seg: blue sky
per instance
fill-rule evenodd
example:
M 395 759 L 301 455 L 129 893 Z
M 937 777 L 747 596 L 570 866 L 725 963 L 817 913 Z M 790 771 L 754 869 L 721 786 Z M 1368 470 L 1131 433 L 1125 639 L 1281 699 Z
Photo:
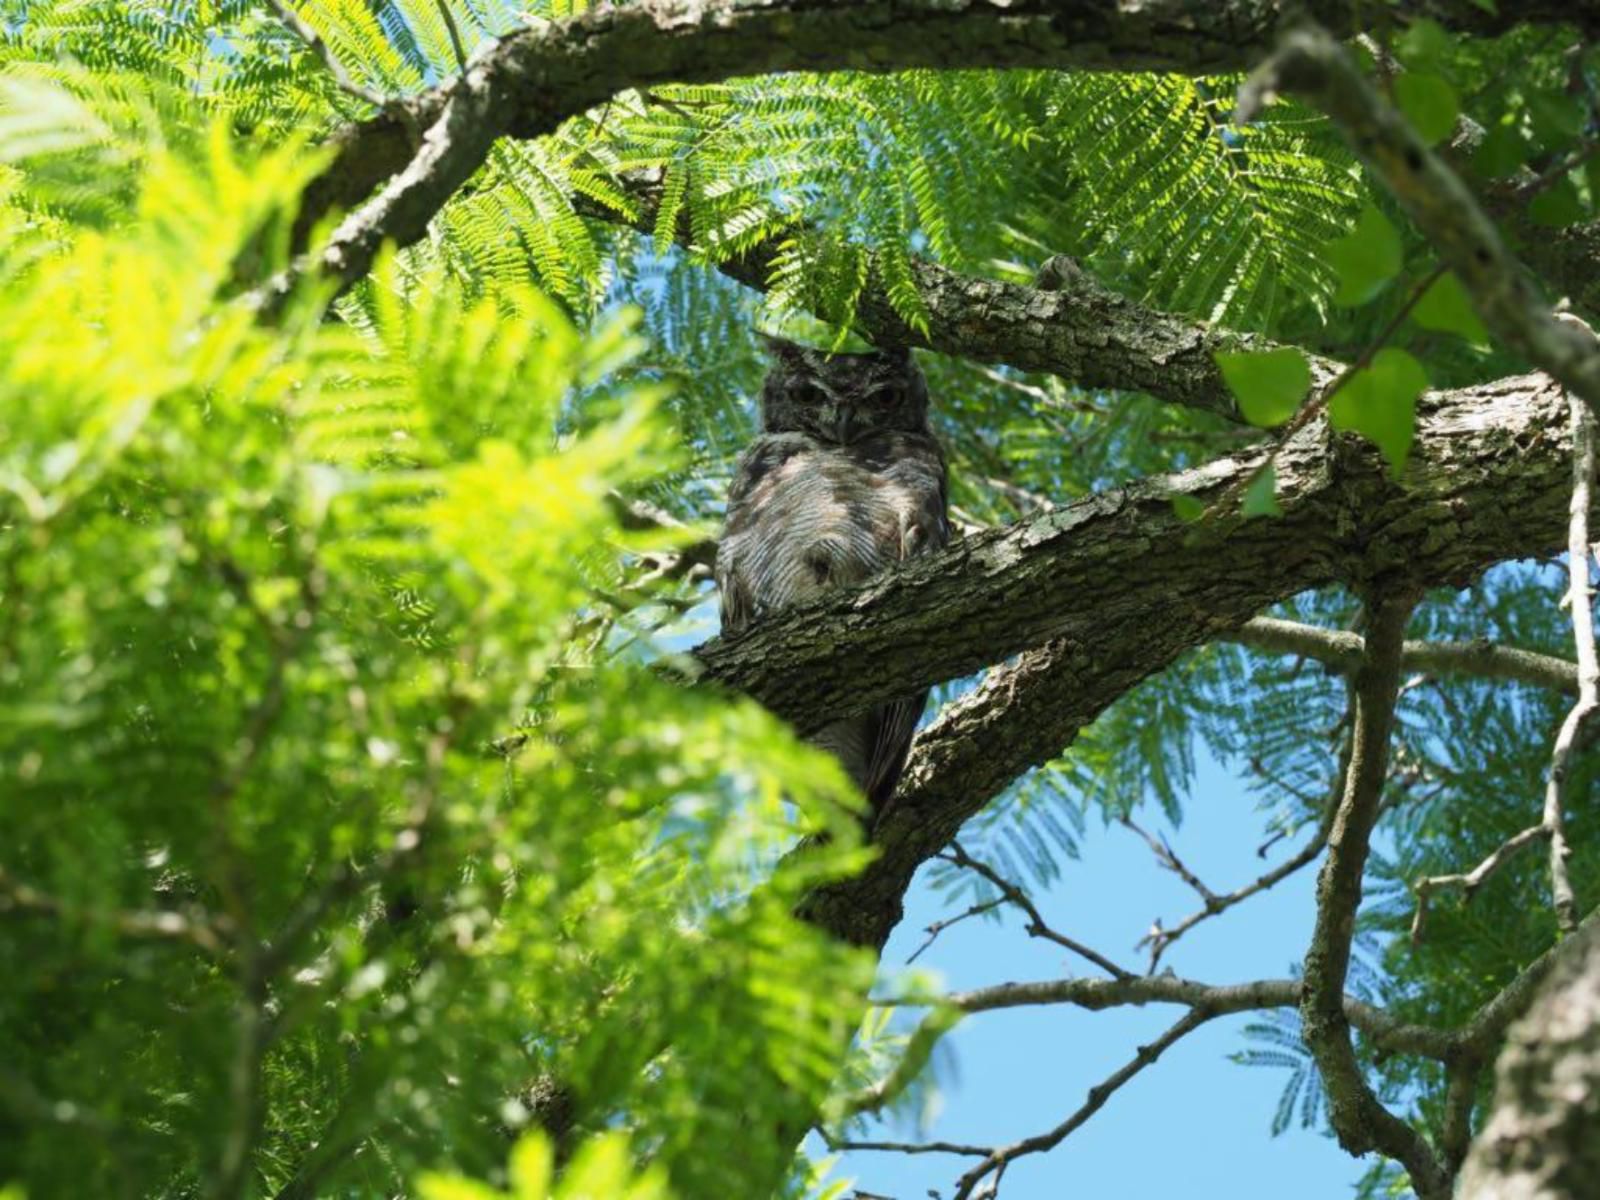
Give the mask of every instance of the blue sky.
M 1294 1127 L 1274 1140 L 1268 1128 L 1286 1077 L 1278 1070 L 1237 1066 L 1225 1056 L 1243 1046 L 1244 1015 L 1216 1020 L 1184 1039 L 1117 1093 L 1090 1121 L 1049 1154 L 1019 1159 L 1004 1176 L 1002 1200 L 1055 1200 L 1068 1195 L 1225 1197 L 1231 1200 L 1340 1200 L 1365 1168 L 1317 1131 Z M 948 1038 L 940 1114 L 920 1132 L 910 1120 L 887 1122 L 870 1136 L 900 1140 L 941 1139 L 981 1144 L 1002 1143 L 1048 1129 L 1081 1104 L 1090 1088 L 1183 1014 L 1176 1006 L 1090 1012 L 1058 1007 L 1008 1010 L 971 1016 Z M 1160 868 L 1143 840 L 1120 826 L 1105 827 L 1092 816 L 1079 860 L 1066 862 L 1060 881 L 1034 896 L 1048 923 L 1134 970 L 1145 960 L 1131 948 L 1158 915 L 1169 926 L 1196 908 L 1197 898 L 1175 875 Z M 1163 962 L 1185 977 L 1218 984 L 1285 975 L 1303 953 L 1313 918 L 1314 864 L 1270 890 L 1193 929 L 1170 948 Z M 1203 757 L 1182 828 L 1174 830 L 1151 812 L 1139 818 L 1148 830 L 1165 832 L 1179 855 L 1213 891 L 1231 891 L 1294 852 L 1311 831 L 1256 858 L 1264 835 L 1254 799 L 1221 763 Z M 1048 943 L 1029 939 L 1013 913 L 999 923 L 969 920 L 944 932 L 916 966 L 936 969 L 951 989 L 1099 972 Z M 954 1181 L 973 1159 L 853 1152 L 837 1168 L 866 1192 L 907 1200 L 952 1196 Z M 924 938 L 923 928 L 949 911 L 920 877 L 883 959 L 885 972 L 902 963 Z

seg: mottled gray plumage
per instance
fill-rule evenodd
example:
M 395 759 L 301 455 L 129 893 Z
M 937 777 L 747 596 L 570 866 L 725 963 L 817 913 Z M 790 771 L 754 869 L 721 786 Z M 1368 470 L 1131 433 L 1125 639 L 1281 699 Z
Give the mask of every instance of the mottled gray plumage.
M 927 384 L 906 350 L 837 356 L 769 338 L 774 360 L 761 396 L 762 432 L 740 456 L 728 500 L 726 527 L 718 548 L 716 574 L 724 633 L 735 634 L 770 614 L 809 600 L 832 588 L 856 584 L 897 561 L 943 546 L 948 539 L 945 462 L 929 427 Z M 895 789 L 927 692 L 825 725 L 810 740 L 837 755 L 876 811 Z

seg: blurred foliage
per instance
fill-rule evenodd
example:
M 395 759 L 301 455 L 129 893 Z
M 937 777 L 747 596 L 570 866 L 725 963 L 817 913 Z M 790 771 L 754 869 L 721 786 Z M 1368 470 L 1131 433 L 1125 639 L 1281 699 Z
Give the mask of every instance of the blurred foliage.
M 715 518 L 763 370 L 754 325 L 842 344 L 869 263 L 907 322 L 924 318 L 909 277 L 915 258 L 1015 282 L 1058 251 L 1146 303 L 1353 359 L 1382 331 L 1439 387 L 1495 377 L 1518 366 L 1465 317 L 1430 252 L 1314 114 L 1283 104 L 1246 128 L 1231 123 L 1234 79 L 1029 72 L 790 75 L 622 94 L 542 140 L 503 144 L 414 245 L 337 303 L 308 287 L 270 330 L 253 320 L 246 288 L 285 263 L 290 218 L 326 131 L 370 113 L 256 0 L 0 0 L 0 781 L 0 1169 L 41 1197 L 238 1195 L 238 1169 L 264 1195 L 500 1195 L 751 1195 L 786 1171 L 761 1131 L 892 1073 L 913 1042 L 863 1002 L 872 969 L 788 917 L 801 888 L 860 862 L 846 783 L 756 708 L 667 684 L 646 666 L 707 626 L 706 584 L 691 573 L 638 584 L 640 555 L 671 548 L 619 528 L 608 491 L 644 497 L 702 530 Z M 1507 684 L 1430 678 L 1403 695 L 1395 775 L 1375 850 L 1356 987 L 1408 1019 L 1458 1024 L 1555 939 L 1539 854 L 1517 858 L 1468 904 L 1438 895 L 1421 944 L 1410 944 L 1411 881 L 1471 865 L 1532 819 L 1562 698 Z M 1219 756 L 1249 782 L 1271 845 L 1300 845 L 1325 811 L 1344 739 L 1345 683 L 1318 666 L 1215 643 L 1141 685 L 971 821 L 962 844 L 1019 884 L 1056 879 L 1088 821 L 1155 807 L 1178 823 L 1202 752 Z M 1252 445 L 1262 434 L 1141 396 L 1091 393 L 1057 379 L 924 354 L 959 521 L 980 527 Z M 1421 21 L 1388 31 L 1411 117 L 1438 128 L 1453 109 L 1473 122 L 1462 158 L 1480 187 L 1541 185 L 1533 218 L 1551 229 L 1593 218 L 1600 197 L 1593 55 L 1549 28 L 1468 42 Z M 297 0 L 295 6 L 363 86 L 397 96 L 437 85 L 489 39 L 585 7 L 579 0 Z M 1513 563 L 1422 607 L 1412 634 L 1565 652 L 1561 572 Z M 1259 1022 L 1241 1060 L 1289 1072 L 1275 1128 L 1322 1121 L 1319 1085 L 1292 1021 Z M 1413 1059 L 1368 1057 L 1383 1098 L 1435 1121 L 1439 1080 Z M 781 247 L 761 296 L 706 268 L 762 241 Z M 1356 602 L 1338 590 L 1286 603 L 1277 615 L 1348 629 Z M 954 911 L 994 897 L 983 880 L 934 864 Z M 1572 869 L 1583 906 L 1594 903 L 1600 851 L 1580 837 Z M 899 1111 L 929 1110 L 936 1070 L 899 1094 Z M 802 832 L 827 832 L 826 847 L 798 862 L 781 857 Z M 644 235 L 633 185 L 644 179 L 662 202 Z M 558 1126 L 554 1141 L 511 1142 L 528 1123 Z M 785 1185 L 795 1195 L 823 1187 L 802 1163 Z M 1393 1194 L 1395 1174 L 1376 1168 L 1365 1194 Z M 1592 815 L 1587 761 L 1572 794 Z
M 424 1166 L 492 1174 L 550 1078 L 572 1080 L 564 1154 L 600 1131 L 625 1130 L 652 1154 L 652 1181 L 594 1194 L 742 1194 L 784 1173 L 779 1140 L 746 1134 L 822 1096 L 870 979 L 869 964 L 789 916 L 799 890 L 858 861 L 848 787 L 835 764 L 800 746 L 757 707 L 674 685 L 633 660 L 600 654 L 604 609 L 595 599 L 635 548 L 605 498 L 680 461 L 660 384 L 622 378 L 640 343 L 624 311 L 582 333 L 542 294 L 514 281 L 468 294 L 438 272 L 409 283 L 388 259 L 338 322 L 312 287 L 269 330 L 227 292 L 239 256 L 279 253 L 300 185 L 323 161 L 300 142 L 244 143 L 191 108 L 181 137 L 162 124 L 178 97 L 148 104 L 138 154 L 100 158 L 128 134 L 81 136 L 86 109 L 51 84 L 10 80 L 2 143 L 12 160 L 97 159 L 126 212 L 47 217 L 55 175 L 12 172 L 0 224 L 0 318 L 12 332 L 0 362 L 0 778 L 0 920 L 0 1164 L 34 1196 L 237 1194 L 395 1192 Z M 828 848 L 773 869 L 781 853 L 803 833 L 827 833 Z M 573 1169 L 612 1170 L 617 1141 L 576 1150 Z M 704 1155 L 707 1141 L 751 1145 L 747 1154 Z

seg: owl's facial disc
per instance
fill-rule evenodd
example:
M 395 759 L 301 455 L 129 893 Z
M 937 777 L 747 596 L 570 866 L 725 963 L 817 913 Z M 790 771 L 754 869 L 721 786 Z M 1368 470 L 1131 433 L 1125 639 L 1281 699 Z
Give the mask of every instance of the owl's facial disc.
M 763 389 L 763 427 L 769 431 L 788 430 L 804 431 L 827 441 L 846 445 L 859 437 L 878 430 L 925 431 L 928 405 L 926 383 L 906 350 L 828 356 L 824 352 L 768 338 L 775 359 Z

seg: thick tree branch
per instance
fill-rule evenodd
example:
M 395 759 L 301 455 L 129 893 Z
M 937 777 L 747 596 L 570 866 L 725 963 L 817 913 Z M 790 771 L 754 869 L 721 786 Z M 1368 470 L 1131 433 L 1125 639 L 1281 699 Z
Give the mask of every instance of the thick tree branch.
M 982 668 L 1003 655 L 1021 655 L 950 706 L 918 738 L 899 792 L 879 815 L 874 835 L 881 854 L 859 877 L 822 888 L 807 901 L 807 916 L 850 941 L 880 946 L 899 917 L 901 897 L 918 865 L 945 847 L 964 821 L 1029 768 L 1056 757 L 1106 706 L 1190 648 L 1236 630 L 1271 603 L 1312 587 L 1399 572 L 1420 584 L 1465 583 L 1492 562 L 1556 550 L 1563 542 L 1571 470 L 1563 400 L 1548 378 L 1533 376 L 1423 398 L 1411 465 L 1401 482 L 1391 482 L 1370 446 L 1331 436 L 1320 420 L 1297 433 L 1278 453 L 1280 519 L 1184 524 L 1173 515 L 1169 497 L 1177 491 L 1206 500 L 1255 468 L 1256 458 L 1224 459 L 1195 471 L 1132 486 L 974 537 L 851 591 L 772 621 L 734 642 L 712 641 L 699 652 L 714 677 L 752 694 L 802 726 Z
M 1093 0 L 741 0 L 715 3 L 664 2 L 597 6 L 572 19 L 523 29 L 489 45 L 460 77 L 406 103 L 404 115 L 391 112 L 335 135 L 336 159 L 308 196 L 300 227 L 306 230 L 334 204 L 351 204 L 391 177 L 392 181 L 346 220 L 320 255 L 320 269 L 346 285 L 363 275 L 384 240 L 405 245 L 421 237 L 431 217 L 480 164 L 497 136 L 538 137 L 623 90 L 668 82 L 713 82 L 736 76 L 796 70 L 1016 67 L 1209 73 L 1243 69 L 1266 53 L 1288 6 L 1256 0 L 1161 0 L 1135 5 L 1109 5 Z M 1464 32 L 1494 34 L 1522 21 L 1558 21 L 1590 28 L 1600 25 L 1600 3 L 1538 0 L 1505 15 L 1487 12 L 1469 0 L 1433 0 L 1412 5 Z M 1341 0 L 1316 0 L 1305 7 L 1339 31 L 1352 33 L 1353 9 Z M 405 127 L 412 120 L 429 130 L 414 158 Z
M 1474 1143 L 1461 1177 L 1461 1200 L 1578 1200 L 1600 1193 L 1600 924 L 1590 920 L 1586 929 L 1568 943 L 1573 948 L 1527 1015 L 1514 1027 L 1498 1063 L 1496 1092 L 1492 1114 Z

